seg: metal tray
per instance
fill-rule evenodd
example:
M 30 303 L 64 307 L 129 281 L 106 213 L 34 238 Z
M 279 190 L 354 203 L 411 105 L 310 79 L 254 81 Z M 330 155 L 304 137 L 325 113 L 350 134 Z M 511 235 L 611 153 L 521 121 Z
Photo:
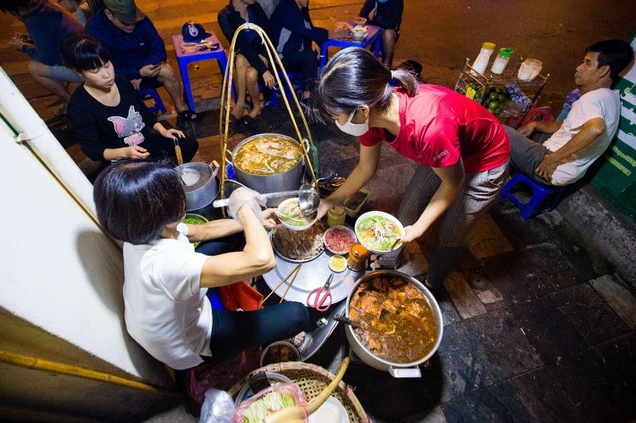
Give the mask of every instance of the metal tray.
M 285 296 L 285 300 L 295 301 L 300 302 L 306 305 L 307 298 L 310 292 L 314 289 L 324 285 L 328 277 L 332 272 L 328 265 L 329 259 L 334 255 L 327 251 L 322 251 L 316 258 L 302 264 L 293 284 Z M 348 266 L 344 271 L 338 273 L 334 272 L 334 277 L 330 288 L 333 297 L 332 302 L 334 304 L 346 298 L 355 283 L 354 276 Z M 283 258 L 276 253 L 276 267 L 271 271 L 263 275 L 264 280 L 270 289 L 274 289 L 279 284 L 281 280 L 293 270 L 297 263 Z M 289 285 L 289 281 L 285 281 L 275 292 L 279 297 L 282 296 Z

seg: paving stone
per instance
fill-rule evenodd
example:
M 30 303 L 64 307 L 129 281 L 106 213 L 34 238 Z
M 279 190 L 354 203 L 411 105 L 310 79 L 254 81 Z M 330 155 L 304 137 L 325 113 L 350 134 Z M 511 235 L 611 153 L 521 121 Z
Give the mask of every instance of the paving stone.
M 583 338 L 554 301 L 548 296 L 542 296 L 521 303 L 510 306 L 510 312 L 522 332 L 537 351 L 543 362 L 548 363 L 555 363 L 564 356 L 574 354 L 589 347 Z
M 544 364 L 534 348 L 520 329 L 510 314 L 505 310 L 488 313 L 465 321 L 469 332 L 469 336 L 474 337 L 479 340 L 479 354 L 483 358 L 485 366 L 492 379 L 496 383 L 529 371 Z
M 513 247 L 499 228 L 490 214 L 486 214 L 478 221 L 475 228 L 468 239 L 468 248 L 475 258 L 480 259 L 493 256 L 502 253 L 512 251 Z
M 615 274 L 611 274 L 589 281 L 592 285 L 607 302 L 610 306 L 632 330 L 636 329 L 636 300 L 633 294 Z
M 466 319 L 484 314 L 487 312 L 476 293 L 472 290 L 462 275 L 457 272 L 452 272 L 447 278 L 444 285 L 460 316 L 464 319 Z
M 557 304 L 558 309 L 568 316 L 569 320 L 586 341 L 592 346 L 608 340 L 616 338 L 629 332 L 629 328 L 594 289 L 588 284 L 581 284 L 552 293 L 550 296 Z

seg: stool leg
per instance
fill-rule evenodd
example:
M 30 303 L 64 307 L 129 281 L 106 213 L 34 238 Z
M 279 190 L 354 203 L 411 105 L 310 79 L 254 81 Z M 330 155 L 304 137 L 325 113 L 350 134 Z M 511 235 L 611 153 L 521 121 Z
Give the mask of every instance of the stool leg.
M 188 62 L 184 60 L 180 60 L 178 63 L 182 81 L 183 85 L 184 93 L 185 94 L 189 109 L 193 111 L 196 111 L 194 104 L 189 76 L 188 67 Z

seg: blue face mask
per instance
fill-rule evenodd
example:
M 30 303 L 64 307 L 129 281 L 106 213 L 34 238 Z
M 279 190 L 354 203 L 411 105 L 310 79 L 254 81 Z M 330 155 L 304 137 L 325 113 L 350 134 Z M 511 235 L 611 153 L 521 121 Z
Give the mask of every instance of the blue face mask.
M 369 126 L 369 118 L 367 117 L 364 123 L 358 124 L 351 122 L 354 116 L 358 110 L 356 108 L 350 115 L 347 121 L 344 125 L 341 125 L 337 119 L 335 119 L 335 124 L 341 131 L 354 136 L 360 136 L 368 132 Z

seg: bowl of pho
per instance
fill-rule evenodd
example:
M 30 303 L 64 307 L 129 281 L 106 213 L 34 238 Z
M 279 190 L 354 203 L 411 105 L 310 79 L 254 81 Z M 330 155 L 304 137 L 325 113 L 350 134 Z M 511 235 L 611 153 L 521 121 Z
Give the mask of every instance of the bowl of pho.
M 280 203 L 278 207 L 278 217 L 284 227 L 297 231 L 302 231 L 310 228 L 317 220 L 317 212 L 315 211 L 309 215 L 305 214 L 305 211 L 300 208 L 299 199 L 297 198 L 289 198 Z
M 361 244 L 370 251 L 377 254 L 385 253 L 399 247 L 401 243 L 394 245 L 396 241 L 404 235 L 404 227 L 395 217 L 387 213 L 379 211 L 371 211 L 363 214 L 356 220 L 355 227 L 355 232 L 358 239 Z

